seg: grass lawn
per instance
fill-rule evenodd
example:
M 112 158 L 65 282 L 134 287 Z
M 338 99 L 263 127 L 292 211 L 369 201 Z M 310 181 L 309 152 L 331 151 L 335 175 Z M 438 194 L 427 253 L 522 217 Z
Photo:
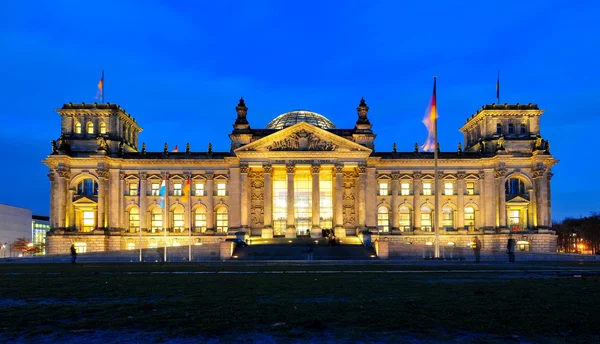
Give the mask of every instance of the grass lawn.
M 596 318 L 600 307 L 600 274 L 588 274 L 573 278 L 573 274 L 535 273 L 536 268 L 527 268 L 533 273 L 491 272 L 498 268 L 482 266 L 479 272 L 469 272 L 474 266 L 373 265 L 311 266 L 257 266 L 183 263 L 155 264 L 0 264 L 0 331 L 4 339 L 36 340 L 48 335 L 65 336 L 88 331 L 140 332 L 159 333 L 165 338 L 229 336 L 238 333 L 252 333 L 297 340 L 333 335 L 336 340 L 356 340 L 398 335 L 419 338 L 453 339 L 472 333 L 494 336 L 498 339 L 528 338 L 534 341 L 600 341 L 600 324 Z M 579 263 L 565 266 L 565 270 L 583 268 Z M 599 266 L 591 264 L 585 267 L 598 271 Z M 538 269 L 550 269 L 545 265 L 539 265 Z M 396 270 L 414 270 L 397 274 Z M 519 269 L 518 265 L 502 269 Z M 252 272 L 239 274 L 227 271 Z

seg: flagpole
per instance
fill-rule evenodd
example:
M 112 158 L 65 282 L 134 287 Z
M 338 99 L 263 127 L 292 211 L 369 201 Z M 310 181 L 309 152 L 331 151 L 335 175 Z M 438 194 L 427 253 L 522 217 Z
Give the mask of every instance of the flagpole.
M 499 69 L 498 71 L 498 75 L 496 89 L 497 87 L 497 103 L 500 104 L 500 78 Z
M 104 70 L 102 70 L 102 92 L 101 103 L 104 104 L 105 95 L 104 94 L 105 89 L 104 84 Z
M 435 113 L 433 121 L 434 135 L 434 188 L 435 192 L 434 199 L 433 224 L 435 233 L 434 254 L 434 258 L 440 258 L 439 235 L 438 220 L 439 196 L 438 173 L 438 153 L 437 130 L 437 111 L 436 80 L 436 76 L 434 76 L 434 89 L 433 93 L 435 108 L 436 113 Z

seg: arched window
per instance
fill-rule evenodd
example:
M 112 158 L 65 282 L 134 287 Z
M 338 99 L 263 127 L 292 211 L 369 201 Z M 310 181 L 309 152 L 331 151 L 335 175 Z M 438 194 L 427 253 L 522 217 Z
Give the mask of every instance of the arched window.
M 140 228 L 140 215 L 139 208 L 138 208 L 134 206 L 129 211 L 129 232 L 133 232 L 131 233 L 137 232 Z
M 475 212 L 474 208 L 469 206 L 464 208 L 464 223 L 465 229 L 469 231 L 473 231 L 475 228 Z
M 75 133 L 77 134 L 81 134 L 82 130 L 82 127 L 80 122 L 76 122 L 75 125 Z
M 162 223 L 163 218 L 162 213 L 162 209 L 157 206 L 152 209 L 151 214 L 151 224 L 150 222 L 151 228 L 151 232 L 154 233 L 162 231 L 163 221 Z
M 508 134 L 514 134 L 515 132 L 514 128 L 514 124 L 513 123 L 509 123 L 508 128 Z
M 450 230 L 454 229 L 454 221 L 453 208 L 447 205 L 442 207 L 442 225 L 445 230 Z
M 106 124 L 103 122 L 101 122 L 100 125 L 100 134 L 106 134 Z
M 407 206 L 401 206 L 399 209 L 399 229 L 406 232 L 411 230 L 411 215 L 410 208 Z
M 88 122 L 87 125 L 87 133 L 89 134 L 93 134 L 94 132 L 94 126 L 92 122 Z
M 527 133 L 527 129 L 526 124 L 524 124 L 524 123 L 520 125 L 520 133 L 521 135 L 525 135 Z
M 98 183 L 92 179 L 88 178 L 87 178 L 79 182 L 79 183 L 77 187 L 77 194 L 80 195 L 85 195 L 90 196 L 99 194 L 98 193 Z
M 173 209 L 171 223 L 172 223 L 172 227 L 174 232 L 182 232 L 184 228 L 184 210 L 183 206 L 179 205 Z
M 525 183 L 521 180 L 517 178 L 509 178 L 505 183 L 505 191 L 506 195 L 527 195 L 527 191 L 525 185 Z
M 200 207 L 195 210 L 194 215 L 194 230 L 197 232 L 205 232 L 206 230 L 206 212 L 204 208 Z
M 389 210 L 386 206 L 382 206 L 378 208 L 377 221 L 378 230 L 381 232 L 389 232 Z
M 496 134 L 501 135 L 502 133 L 502 126 L 499 122 L 496 127 Z
M 222 207 L 217 210 L 216 219 L 216 229 L 218 233 L 227 233 L 228 229 L 228 211 L 226 207 Z
M 421 209 L 421 230 L 431 232 L 432 230 L 432 211 L 430 207 L 428 206 L 423 206 Z

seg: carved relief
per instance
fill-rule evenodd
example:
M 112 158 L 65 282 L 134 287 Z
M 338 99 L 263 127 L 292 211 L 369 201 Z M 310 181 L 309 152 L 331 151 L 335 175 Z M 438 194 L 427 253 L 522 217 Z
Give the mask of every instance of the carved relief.
M 358 173 L 364 174 L 365 172 L 366 174 L 366 165 L 360 165 L 357 167 Z
M 271 174 L 272 172 L 272 166 L 270 165 L 264 165 L 263 168 L 265 174 Z
M 494 171 L 494 175 L 496 179 L 501 178 L 505 176 L 507 172 L 507 169 L 503 166 L 498 169 Z
M 69 179 L 71 178 L 71 174 L 70 170 L 56 170 L 56 174 L 57 173 L 59 177 Z
M 399 180 L 400 176 L 401 175 L 397 172 L 393 172 L 391 176 L 392 180 Z
M 343 222 L 344 226 L 352 226 L 356 225 L 357 221 L 356 216 L 356 201 L 357 197 L 356 192 L 357 192 L 356 188 L 358 173 L 354 170 L 350 170 L 348 171 L 344 171 L 342 179 L 343 191 L 342 189 Z
M 421 171 L 414 171 L 413 174 L 413 178 L 414 180 L 418 180 L 422 178 L 422 174 Z
M 466 176 L 466 175 L 465 171 L 458 171 L 457 174 L 457 178 L 460 180 L 464 179 Z
M 257 171 L 252 168 L 248 174 L 248 178 L 250 183 L 250 225 L 253 227 L 259 227 L 263 226 L 264 222 L 264 180 L 262 171 Z
M 120 180 L 124 180 L 126 176 L 126 173 L 122 171 L 120 171 L 119 174 L 119 178 Z M 141 174 L 140 177 L 141 179 Z
M 305 130 L 301 130 L 281 140 L 274 142 L 266 148 L 272 151 L 289 151 L 298 150 L 321 151 L 333 151 L 337 149 L 337 145 L 329 141 L 325 141 L 314 134 Z
M 317 173 L 317 175 L 320 171 L 320 165 L 313 165 L 311 166 L 312 172 L 313 174 Z
M 207 180 L 213 180 L 214 178 L 214 174 L 212 173 L 206 173 L 205 176 Z
M 291 164 L 287 164 L 286 167 L 287 174 L 288 173 L 294 173 L 295 171 L 295 165 Z
M 336 174 L 337 173 L 343 173 L 343 170 L 344 166 L 340 164 L 336 164 L 335 167 Z
M 55 180 L 55 175 L 51 169 L 50 172 L 47 174 L 49 175 L 47 175 L 51 182 L 54 182 Z
M 96 170 L 98 177 L 107 180 L 109 177 L 109 172 L 106 170 Z
M 248 164 L 240 164 L 240 172 L 243 173 L 248 173 Z

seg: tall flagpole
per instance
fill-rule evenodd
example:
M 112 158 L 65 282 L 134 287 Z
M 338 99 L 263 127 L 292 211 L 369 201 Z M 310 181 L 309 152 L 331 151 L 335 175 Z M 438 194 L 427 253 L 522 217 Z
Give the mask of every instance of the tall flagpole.
M 498 71 L 498 75 L 496 87 L 497 92 L 496 97 L 497 95 L 497 103 L 500 104 L 500 78 L 499 69 Z
M 102 95 L 101 99 L 101 103 L 104 104 L 105 95 L 104 93 L 105 89 L 104 84 L 104 70 L 102 70 L 102 78 L 101 76 L 102 82 L 102 86 L 101 95 Z
M 434 189 L 435 193 L 434 197 L 433 226 L 435 233 L 434 258 L 440 258 L 439 235 L 438 217 L 439 201 L 438 169 L 438 153 L 437 130 L 437 111 L 436 80 L 436 76 L 434 76 L 433 103 L 434 108 L 435 112 L 433 121 L 434 135 Z

